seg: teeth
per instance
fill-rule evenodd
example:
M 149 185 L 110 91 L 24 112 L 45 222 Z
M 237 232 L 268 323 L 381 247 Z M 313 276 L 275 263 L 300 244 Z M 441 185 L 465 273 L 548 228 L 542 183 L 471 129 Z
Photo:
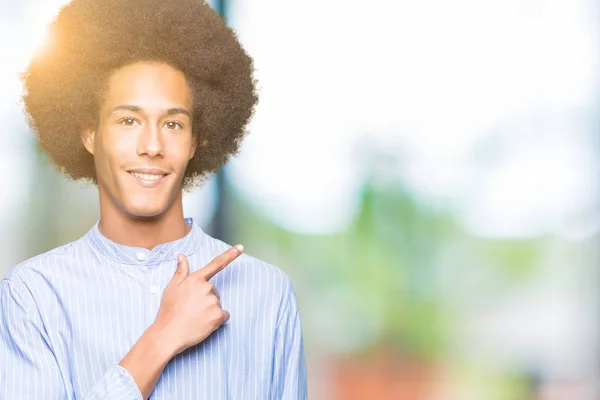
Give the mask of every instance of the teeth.
M 130 172 L 131 174 L 137 178 L 144 180 L 153 181 L 161 179 L 164 175 L 150 174 L 144 173 Z

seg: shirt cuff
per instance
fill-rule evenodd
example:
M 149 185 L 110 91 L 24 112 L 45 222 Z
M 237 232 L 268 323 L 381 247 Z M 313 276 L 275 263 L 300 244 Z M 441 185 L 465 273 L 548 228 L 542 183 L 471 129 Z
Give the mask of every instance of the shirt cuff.
M 107 399 L 116 400 L 144 400 L 141 392 L 135 381 L 129 372 L 124 368 L 117 364 L 107 371 L 100 380 L 94 385 L 89 393 L 85 396 L 85 400 L 103 400 Z

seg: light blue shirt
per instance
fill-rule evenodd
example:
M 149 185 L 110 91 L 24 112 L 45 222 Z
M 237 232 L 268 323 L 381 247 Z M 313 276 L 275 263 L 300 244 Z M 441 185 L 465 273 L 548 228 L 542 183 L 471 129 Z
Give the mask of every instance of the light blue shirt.
M 206 234 L 190 219 L 186 219 L 192 228 L 184 238 L 160 245 L 151 250 L 120 245 L 107 239 L 98 231 L 98 223 L 80 239 L 28 260 L 12 268 L 0 283 L 0 399 L 21 400 L 83 399 L 138 400 L 143 398 L 130 374 L 118 364 L 156 317 L 161 300 L 162 291 L 171 279 L 177 266 L 176 258 L 181 252 L 188 257 L 191 273 L 205 265 L 231 246 Z M 166 366 L 149 399 L 307 399 L 306 367 L 300 316 L 294 290 L 289 277 L 278 268 L 244 253 L 210 280 L 220 294 L 222 307 L 230 312 L 231 318 L 202 342 L 175 356 Z

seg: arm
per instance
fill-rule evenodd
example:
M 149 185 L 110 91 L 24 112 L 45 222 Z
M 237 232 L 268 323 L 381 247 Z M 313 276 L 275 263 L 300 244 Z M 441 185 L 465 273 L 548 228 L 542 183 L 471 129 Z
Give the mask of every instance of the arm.
M 178 267 L 170 283 L 164 291 L 159 312 L 155 321 L 146 331 L 119 364 L 110 368 L 82 399 L 86 400 L 143 400 L 150 396 L 167 362 L 176 354 L 202 341 L 221 325 L 229 319 L 229 313 L 221 308 L 218 293 L 209 280 L 243 252 L 243 247 L 234 246 L 194 273 L 190 275 L 188 261 L 182 254 L 179 259 Z M 11 281 L 4 279 L 0 284 L 0 364 L 0 399 L 25 400 L 42 398 L 47 399 L 70 399 L 74 397 L 72 390 L 66 389 L 64 378 L 70 372 L 60 365 L 52 349 L 36 304 L 27 288 L 17 279 Z
M 74 399 L 73 390 L 65 385 L 65 374 L 69 373 L 68 369 L 60 363 L 53 351 L 37 306 L 29 291 L 17 280 L 12 281 L 5 279 L 0 282 L 0 361 L 0 399 L 24 400 L 35 399 Z M 124 368 L 115 365 L 105 373 L 101 379 L 83 399 L 90 400 L 101 399 L 130 400 L 141 400 L 141 395 L 135 382 Z
M 141 392 L 143 399 L 148 398 L 156 385 L 161 374 L 168 361 L 175 355 L 173 351 L 169 350 L 172 346 L 164 340 L 165 336 L 155 325 L 151 325 L 144 333 L 137 342 L 119 364 L 120 367 L 130 375 Z
M 288 287 L 286 295 L 278 321 L 275 336 L 275 355 L 273 375 L 273 389 L 278 399 L 283 399 L 306 400 L 308 396 L 306 363 L 304 349 L 300 316 L 295 294 L 293 287 L 288 279 Z

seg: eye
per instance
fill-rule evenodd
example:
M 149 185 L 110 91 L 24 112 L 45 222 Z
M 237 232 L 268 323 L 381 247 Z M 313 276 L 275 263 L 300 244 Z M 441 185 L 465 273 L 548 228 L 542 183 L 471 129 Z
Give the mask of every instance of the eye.
M 139 122 L 135 119 L 130 117 L 127 117 L 120 120 L 119 123 L 126 126 L 132 126 L 136 123 L 138 123 Z
M 178 129 L 176 128 L 182 129 L 183 127 L 181 123 L 174 121 L 169 121 L 165 123 L 165 126 L 169 129 Z

